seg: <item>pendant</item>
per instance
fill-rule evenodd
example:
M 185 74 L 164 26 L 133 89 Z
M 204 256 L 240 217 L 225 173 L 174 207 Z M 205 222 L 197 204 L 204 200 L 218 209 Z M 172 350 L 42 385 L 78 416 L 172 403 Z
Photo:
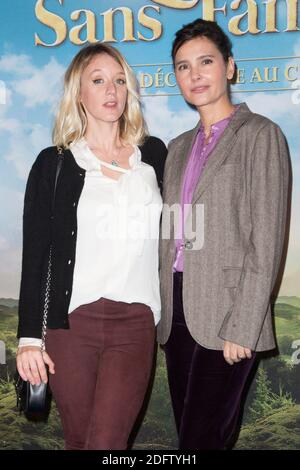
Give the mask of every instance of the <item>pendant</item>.
M 111 161 L 111 165 L 116 166 L 118 167 L 119 165 L 117 161 L 113 160 Z

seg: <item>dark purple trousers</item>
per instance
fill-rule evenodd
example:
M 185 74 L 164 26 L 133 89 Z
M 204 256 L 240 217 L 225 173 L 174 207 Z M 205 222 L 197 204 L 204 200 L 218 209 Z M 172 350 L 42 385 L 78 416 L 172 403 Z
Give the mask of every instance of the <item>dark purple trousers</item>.
M 230 366 L 223 357 L 223 351 L 207 349 L 195 342 L 188 330 L 184 317 L 182 297 L 182 273 L 174 273 L 174 293 L 173 320 L 171 334 L 164 348 L 166 355 L 168 378 L 172 403 L 179 440 L 179 450 L 222 450 L 227 448 L 235 432 L 239 416 L 242 396 L 248 376 L 255 362 L 255 352 L 250 359 L 245 359 Z
M 127 441 L 143 403 L 147 389 L 152 366 L 155 341 L 155 325 L 151 308 L 141 303 L 123 303 L 102 298 L 97 301 L 78 307 L 69 316 L 70 329 L 47 329 L 46 342 L 46 349 L 55 364 L 55 374 L 50 376 L 50 384 L 62 422 L 66 450 L 122 450 L 127 448 Z

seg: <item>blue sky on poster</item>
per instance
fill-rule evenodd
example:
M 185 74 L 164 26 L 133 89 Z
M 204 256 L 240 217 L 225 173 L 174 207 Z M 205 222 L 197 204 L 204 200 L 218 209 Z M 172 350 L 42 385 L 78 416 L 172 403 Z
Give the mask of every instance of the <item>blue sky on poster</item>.
M 62 87 L 62 77 L 67 64 L 79 48 L 67 39 L 61 46 L 50 48 L 34 46 L 34 33 L 37 32 L 44 41 L 52 42 L 56 36 L 35 18 L 34 11 L 35 0 L 1 0 L 0 52 L 0 79 L 5 85 L 5 105 L 0 95 L 0 138 L 1 144 L 0 167 L 1 182 L 0 189 L 0 199 L 5 209 L 1 211 L 0 226 L 0 296 L 18 296 L 21 256 L 21 230 L 23 195 L 28 172 L 38 152 L 51 143 L 51 126 L 56 105 L 59 99 Z M 299 138 L 300 104 L 293 104 L 291 91 L 278 92 L 266 91 L 249 93 L 233 93 L 234 102 L 246 101 L 252 110 L 268 116 L 281 126 L 289 142 L 293 164 L 294 178 L 292 221 L 289 254 L 281 294 L 300 296 L 300 242 L 299 238 L 300 228 L 299 214 L 300 210 L 300 171 Z M 170 62 L 170 45 L 175 31 L 183 24 L 201 15 L 201 1 L 192 10 L 176 10 L 161 6 L 158 18 L 163 25 L 162 38 L 152 42 L 116 43 L 117 47 L 124 53 L 130 64 Z M 197 114 L 186 105 L 180 96 L 151 96 L 143 99 L 145 113 L 150 131 L 167 142 L 181 132 L 194 126 L 197 121 Z M 237 59 L 264 57 L 295 57 L 295 59 L 281 59 L 280 65 L 293 64 L 299 68 L 300 79 L 300 42 L 299 33 L 282 33 L 238 36 L 230 35 L 234 45 L 234 52 Z M 49 0 L 44 3 L 53 11 L 65 18 L 70 28 L 76 24 L 70 20 L 70 13 L 77 8 L 88 8 L 97 13 L 99 39 L 101 39 L 101 12 L 116 6 L 130 6 L 136 18 L 136 11 L 145 4 L 154 5 L 152 1 L 136 0 L 131 1 L 125 0 L 104 1 L 94 0 L 65 0 L 62 7 L 57 0 Z M 278 29 L 284 30 L 286 22 L 286 1 L 278 1 Z M 216 19 L 225 30 L 232 12 L 226 18 L 219 12 Z M 116 28 L 118 37 L 122 37 L 122 23 Z M 146 36 L 147 31 L 137 24 L 134 26 Z M 136 74 L 146 70 L 142 67 L 135 67 Z M 227 2 L 216 0 L 215 5 L 219 7 Z M 261 13 L 260 19 L 263 30 L 264 17 Z

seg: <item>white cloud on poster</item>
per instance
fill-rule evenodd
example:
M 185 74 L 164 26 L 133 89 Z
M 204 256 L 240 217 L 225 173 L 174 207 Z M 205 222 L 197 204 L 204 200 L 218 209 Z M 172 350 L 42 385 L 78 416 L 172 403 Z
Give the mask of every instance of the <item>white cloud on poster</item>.
M 293 129 L 299 127 L 300 111 L 300 105 L 295 105 L 292 100 L 290 92 L 286 91 L 280 93 L 260 92 L 247 95 L 241 93 L 232 95 L 234 102 L 241 102 L 246 101 L 247 104 L 252 111 L 263 115 L 276 122 L 280 125 L 288 125 L 289 132 L 293 132 Z
M 25 180 L 27 176 L 34 159 L 43 148 L 49 145 L 51 141 L 50 130 L 46 127 L 40 124 L 23 123 L 16 119 L 4 119 L 0 120 L 0 134 L 6 133 L 7 150 L 3 158 L 13 164 L 16 170 L 17 175 L 20 179 Z
M 183 103 L 183 107 L 180 111 L 171 109 L 169 105 L 169 98 L 166 96 L 151 96 L 143 99 L 145 117 L 149 130 L 151 134 L 161 138 L 166 144 L 173 138 L 186 131 L 194 127 L 197 123 L 199 119 L 198 113 L 184 106 L 184 101 Z
M 33 64 L 30 56 L 12 54 L 14 55 L 4 55 L 0 60 L 0 67 L 1 73 L 11 75 L 12 78 L 10 82 L 13 92 L 24 98 L 24 106 L 31 108 L 40 105 L 47 104 L 52 105 L 57 104 L 62 90 L 62 79 L 65 71 L 65 67 L 59 63 L 52 57 L 48 63 L 39 68 Z
M 0 62 L 0 67 L 1 73 L 7 73 L 22 76 L 32 75 L 37 68 L 32 64 L 32 60 L 30 56 L 23 54 L 17 55 L 19 54 L 6 54 L 1 57 Z
M 0 251 L 6 250 L 7 249 L 9 245 L 7 239 L 4 237 L 0 235 Z
M 51 106 L 51 110 L 54 110 L 53 106 L 58 104 L 62 89 L 62 78 L 66 68 L 60 64 L 52 57 L 49 62 L 41 68 L 34 68 L 29 77 L 23 78 L 13 81 L 13 85 L 14 91 L 24 98 L 24 105 L 30 108 L 41 105 L 47 104 Z
M 6 81 L 2 80 L 1 79 L 0 90 L 0 95 L 1 93 L 0 100 L 0 119 L 2 119 L 6 114 L 11 106 L 12 102 L 12 93 Z
M 1 159 L 11 163 L 15 171 L 15 176 L 25 183 L 32 163 L 41 149 L 51 144 L 51 129 L 46 125 L 40 123 L 40 115 L 45 120 L 50 119 L 61 91 L 62 76 L 65 68 L 52 58 L 48 63 L 40 68 L 36 67 L 29 56 L 23 55 L 4 55 L 0 60 L 1 79 L 5 84 L 5 104 L 0 105 L 0 137 L 2 145 Z M 5 210 L 2 211 L 1 220 L 0 248 L 1 254 L 0 284 L 1 288 L 0 296 L 11 297 L 18 297 L 21 263 L 21 246 L 22 238 L 21 233 L 22 227 L 23 193 L 6 188 L 0 186 L 0 200 L 5 202 Z M 48 112 L 41 111 L 41 105 L 48 105 Z M 14 177 L 12 171 L 9 178 L 12 182 Z M 19 109 L 27 111 L 20 116 Z
M 44 125 L 29 119 L 22 120 L 17 118 L 19 103 L 17 106 L 16 101 L 21 99 L 21 108 L 33 108 L 37 117 L 39 114 L 39 107 L 42 105 L 49 105 L 49 119 L 59 99 L 61 91 L 62 76 L 64 72 L 64 67 L 52 58 L 47 64 L 40 68 L 36 67 L 29 56 L 13 54 L 15 55 L 4 55 L 0 60 L 0 68 L 1 72 L 7 74 L 9 78 L 5 80 L 7 99 L 6 105 L 0 106 L 0 132 L 3 145 L 6 149 L 3 158 L 13 164 L 16 170 L 17 177 L 23 180 L 27 178 L 28 172 L 35 158 L 41 149 L 51 144 L 51 130 Z
M 271 93 L 273 92 L 245 93 L 233 93 L 233 98 L 234 102 L 246 101 L 251 110 L 266 116 L 278 123 L 283 127 L 287 125 L 290 133 L 292 133 L 295 129 L 298 133 L 298 129 L 300 120 L 300 104 L 294 104 L 292 97 L 293 93 L 286 91 Z M 291 53 L 292 56 L 300 56 L 300 38 L 294 45 L 293 51 Z M 286 65 L 295 66 L 297 71 L 299 68 L 299 59 L 292 59 L 287 61 L 286 60 Z M 291 90 L 293 90 L 293 81 L 290 81 Z

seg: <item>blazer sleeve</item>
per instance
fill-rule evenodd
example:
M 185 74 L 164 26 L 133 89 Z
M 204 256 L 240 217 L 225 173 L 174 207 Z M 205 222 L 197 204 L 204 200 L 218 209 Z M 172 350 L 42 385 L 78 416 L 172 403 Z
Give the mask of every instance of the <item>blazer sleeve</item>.
M 251 221 L 252 227 L 251 234 L 240 280 L 236 293 L 235 301 L 232 309 L 225 318 L 219 334 L 221 338 L 249 348 L 254 349 L 258 341 L 270 302 L 270 297 L 277 277 L 282 255 L 283 244 L 285 236 L 290 166 L 288 148 L 284 137 L 280 129 L 276 124 L 269 122 L 258 133 L 254 146 L 252 156 L 252 169 L 250 189 Z
M 43 271 L 45 268 L 45 262 L 48 258 L 50 243 L 50 200 L 49 181 L 42 176 L 40 169 L 42 160 L 44 156 L 42 151 L 30 171 L 25 191 L 23 215 L 23 240 L 21 281 L 19 299 L 19 317 L 17 337 L 26 337 L 41 338 L 42 324 L 41 298 Z

